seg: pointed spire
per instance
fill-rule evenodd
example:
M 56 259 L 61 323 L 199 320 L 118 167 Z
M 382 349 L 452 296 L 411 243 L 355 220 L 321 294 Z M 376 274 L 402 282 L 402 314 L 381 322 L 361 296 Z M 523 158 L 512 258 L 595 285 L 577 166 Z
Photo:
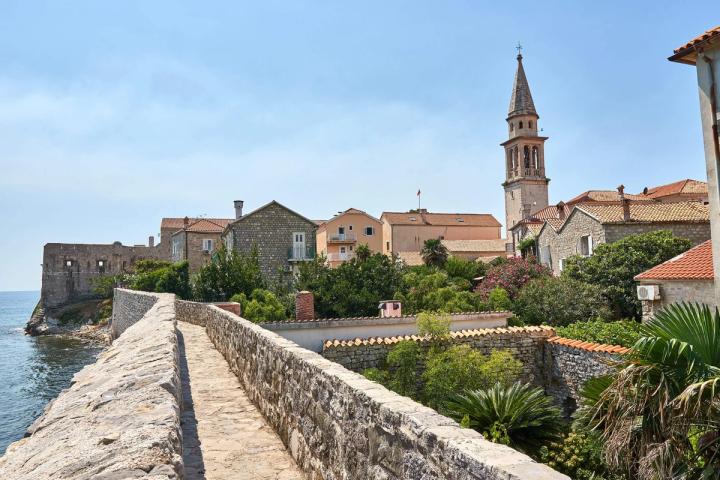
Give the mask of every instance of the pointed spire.
M 524 70 L 522 62 L 522 56 L 519 52 L 517 57 L 518 65 L 514 81 L 513 89 L 509 109 L 509 117 L 516 115 L 527 114 L 532 114 L 537 115 L 526 76 Z

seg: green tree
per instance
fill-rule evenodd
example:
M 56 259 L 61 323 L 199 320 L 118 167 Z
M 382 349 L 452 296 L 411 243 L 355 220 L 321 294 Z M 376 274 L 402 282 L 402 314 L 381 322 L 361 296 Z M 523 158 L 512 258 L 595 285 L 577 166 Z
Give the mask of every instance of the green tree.
M 258 254 L 255 248 L 247 254 L 232 250 L 228 251 L 222 246 L 213 256 L 211 262 L 201 268 L 193 280 L 193 297 L 201 301 L 226 301 L 235 294 L 242 293 L 249 297 L 255 289 L 265 287 L 258 260 Z
M 459 278 L 471 282 L 476 278 L 484 275 L 487 267 L 485 263 L 478 261 L 473 262 L 457 256 L 450 256 L 445 263 L 444 270 L 450 278 Z
M 629 472 L 629 477 L 647 480 L 663 478 L 716 479 L 720 477 L 720 312 L 703 305 L 680 304 L 670 306 L 658 313 L 653 320 L 641 326 L 641 336 L 613 375 L 595 381 L 583 393 L 586 397 L 582 410 L 584 419 L 601 432 L 604 442 L 605 456 L 611 466 Z
M 597 246 L 591 257 L 570 257 L 565 263 L 562 276 L 601 287 L 616 318 L 632 317 L 639 319 L 641 315 L 641 307 L 636 295 L 636 284 L 633 277 L 644 271 L 678 255 L 691 247 L 691 242 L 687 239 L 674 236 L 670 231 L 661 230 L 642 234 L 632 235 L 612 243 L 604 243 Z
M 359 244 L 355 249 L 355 256 L 359 262 L 363 262 L 369 259 L 372 254 L 372 252 L 367 244 Z
M 152 260 L 145 260 L 137 263 L 134 267 L 132 273 L 128 276 L 127 280 L 131 289 L 143 291 L 163 293 L 174 293 L 183 299 L 187 299 L 191 297 L 191 290 L 189 274 L 189 265 L 187 261 L 174 263 Z
M 235 294 L 230 300 L 241 304 L 242 312 L 242 317 L 253 322 L 257 323 L 286 320 L 288 317 L 286 309 L 276 295 L 270 291 L 262 289 L 254 289 L 249 298 L 243 293 Z
M 400 287 L 393 297 L 402 301 L 404 311 L 411 314 L 426 311 L 433 311 L 450 313 L 487 310 L 487 308 L 478 295 L 469 291 L 471 284 L 462 278 L 451 279 L 448 274 L 434 268 L 423 267 L 410 269 L 408 273 L 403 275 Z
M 421 358 L 421 353 L 419 345 L 413 341 L 402 341 L 395 346 L 388 354 L 386 360 L 387 365 L 390 372 L 390 379 L 387 386 L 392 390 L 402 395 L 417 399 L 418 378 L 417 373 L 418 363 Z
M 521 288 L 514 302 L 513 311 L 526 325 L 536 325 L 547 324 L 555 326 L 561 326 L 597 318 L 607 319 L 611 317 L 611 313 L 601 287 L 583 282 L 567 277 L 548 277 L 535 278 Z
M 561 410 L 553 404 L 552 398 L 545 395 L 543 389 L 533 387 L 528 384 L 515 383 L 509 386 L 498 383 L 489 388 L 469 391 L 455 396 L 447 403 L 449 415 L 463 424 L 478 431 L 493 442 L 505 444 L 530 455 L 536 455 L 542 446 L 552 441 L 560 439 L 564 426 Z
M 431 349 L 426 360 L 425 370 L 422 374 L 422 379 L 424 383 L 423 396 L 425 403 L 441 412 L 445 411 L 446 401 L 454 395 L 460 392 L 488 387 L 496 382 L 506 385 L 510 384 L 516 380 L 522 369 L 522 363 L 506 351 L 493 351 L 488 357 L 467 345 L 450 346 L 447 350 Z
M 491 290 L 488 297 L 488 305 L 491 310 L 496 311 L 508 311 L 513 310 L 513 303 L 508 294 L 506 290 L 498 286 Z
M 447 261 L 449 256 L 449 253 L 446 247 L 442 243 L 440 239 L 429 239 L 424 242 L 423 248 L 421 250 L 421 255 L 424 262 L 427 266 L 443 267 Z

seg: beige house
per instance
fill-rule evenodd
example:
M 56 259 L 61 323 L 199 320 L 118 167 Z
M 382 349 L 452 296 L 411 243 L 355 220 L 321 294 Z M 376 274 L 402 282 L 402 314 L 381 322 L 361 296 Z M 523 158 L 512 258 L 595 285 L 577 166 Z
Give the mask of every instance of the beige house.
M 642 304 L 643 321 L 647 321 L 663 308 L 673 303 L 688 302 L 697 302 L 712 306 L 716 305 L 714 294 L 714 271 L 713 266 L 712 243 L 708 240 L 674 258 L 652 268 L 636 276 L 635 280 L 639 282 L 637 291 L 638 297 Z
M 404 256 L 409 252 L 420 252 L 426 240 L 430 239 L 451 240 L 499 240 L 501 236 L 501 224 L 491 214 L 439 213 L 430 213 L 425 208 L 417 211 L 403 212 L 384 212 L 381 217 L 383 233 L 383 254 Z
M 221 235 L 226 225 L 221 224 L 208 219 L 199 219 L 191 223 L 189 218 L 185 218 L 183 228 L 172 234 L 170 242 L 171 248 L 171 261 L 175 262 L 184 261 L 188 261 L 189 265 L 189 269 L 191 273 L 197 272 L 200 268 L 210 262 L 212 255 L 220 245 Z
M 359 209 L 351 208 L 336 215 L 330 219 L 320 224 L 316 233 L 317 253 L 325 256 L 330 266 L 336 266 L 355 257 L 355 250 L 358 245 L 367 245 L 372 253 L 383 253 L 383 235 L 382 222 L 376 218 Z

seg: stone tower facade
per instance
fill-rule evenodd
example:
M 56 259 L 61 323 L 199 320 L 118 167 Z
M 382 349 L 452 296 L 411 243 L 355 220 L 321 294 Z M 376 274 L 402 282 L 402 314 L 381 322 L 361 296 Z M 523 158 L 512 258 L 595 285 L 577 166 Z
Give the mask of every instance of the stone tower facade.
M 548 186 L 549 180 L 545 175 L 544 144 L 548 137 L 538 136 L 538 122 L 539 116 L 535 108 L 522 62 L 523 57 L 520 53 L 517 57 L 518 62 L 507 119 L 509 139 L 501 144 L 505 148 L 506 178 L 503 186 L 505 191 L 506 229 L 508 242 L 512 242 L 510 228 L 524 218 L 528 217 L 548 205 Z

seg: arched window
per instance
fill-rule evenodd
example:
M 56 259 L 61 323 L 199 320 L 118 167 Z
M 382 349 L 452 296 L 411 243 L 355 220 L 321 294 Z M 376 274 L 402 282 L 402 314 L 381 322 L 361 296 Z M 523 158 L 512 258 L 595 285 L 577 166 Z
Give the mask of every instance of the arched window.
M 521 120 L 519 123 L 519 129 L 522 129 L 523 127 L 523 123 Z
M 524 166 L 526 169 L 530 168 L 530 149 L 527 145 L 524 148 Z
M 539 154 L 538 147 L 533 145 L 532 150 L 532 162 L 533 168 L 538 169 L 539 167 Z
M 513 150 L 513 170 L 516 171 L 518 167 L 519 155 L 519 151 L 517 146 L 515 146 Z
M 528 121 L 528 128 L 532 129 L 533 127 L 533 123 L 532 121 Z
M 510 126 L 510 131 L 512 132 L 514 129 L 514 125 L 511 121 Z

